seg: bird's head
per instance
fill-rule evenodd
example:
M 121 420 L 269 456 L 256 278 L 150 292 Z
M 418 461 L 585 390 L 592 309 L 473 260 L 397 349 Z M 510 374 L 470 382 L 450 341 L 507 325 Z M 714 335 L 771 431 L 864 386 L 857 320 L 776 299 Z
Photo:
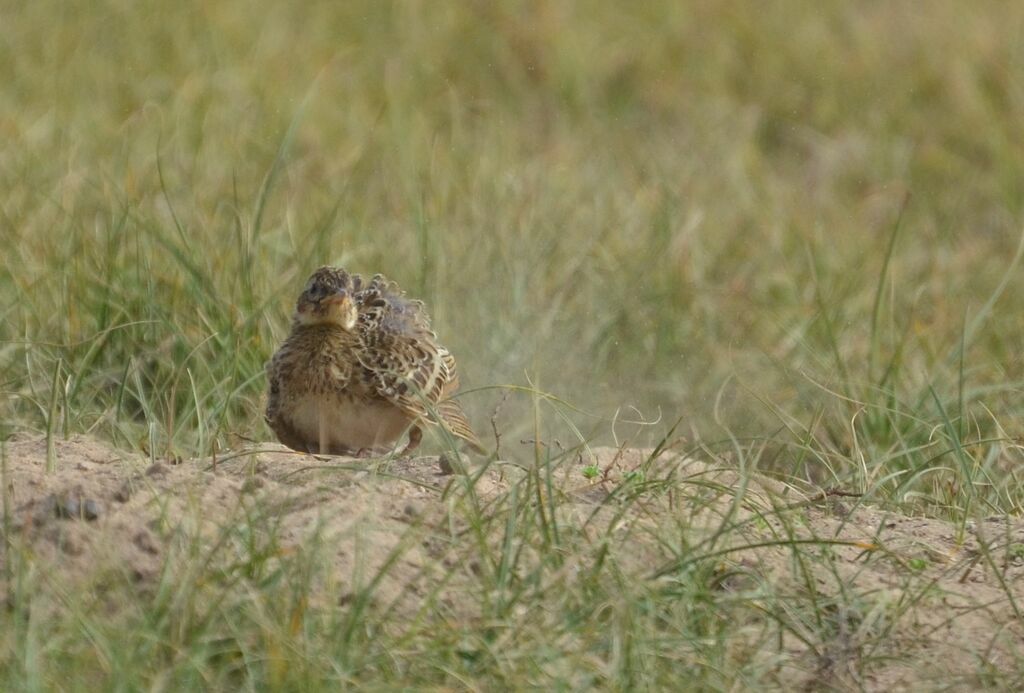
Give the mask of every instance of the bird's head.
M 325 324 L 336 325 L 346 330 L 352 330 L 356 325 L 358 317 L 357 307 L 349 285 L 347 272 L 335 268 L 325 267 L 318 270 L 311 276 L 296 305 L 295 322 L 301 325 L 316 325 Z

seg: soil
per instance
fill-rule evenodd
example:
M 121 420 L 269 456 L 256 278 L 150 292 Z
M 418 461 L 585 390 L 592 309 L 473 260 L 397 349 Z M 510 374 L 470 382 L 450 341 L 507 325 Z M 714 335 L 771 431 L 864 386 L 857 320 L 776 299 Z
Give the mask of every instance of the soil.
M 673 571 L 673 559 L 655 536 L 684 503 L 691 545 L 714 536 L 724 522 L 738 527 L 716 539 L 720 589 L 748 595 L 760 584 L 773 585 L 777 592 L 818 600 L 818 614 L 831 625 L 825 638 L 821 623 L 809 625 L 806 639 L 793 627 L 774 652 L 758 651 L 749 656 L 779 659 L 779 680 L 795 686 L 903 690 L 943 687 L 970 689 L 983 683 L 971 677 L 978 671 L 1020 671 L 1019 653 L 1024 624 L 1015 609 L 1024 609 L 1024 526 L 1018 518 L 985 517 L 958 527 L 937 519 L 909 516 L 868 505 L 840 493 L 798 488 L 754 474 L 745 485 L 737 471 L 664 452 L 651 467 L 652 450 L 596 448 L 588 453 L 604 476 L 587 482 L 579 465 L 563 465 L 553 475 L 558 521 L 588 541 L 610 540 L 620 568 L 654 584 Z M 45 438 L 21 435 L 6 442 L 3 475 L 4 552 L 0 556 L 0 598 L 16 588 L 2 577 L 11 547 L 28 548 L 46 579 L 66 585 L 112 569 L 140 586 L 157 583 L 174 544 L 186 535 L 211 544 L 224 535 L 225 518 L 271 519 L 276 529 L 275 550 L 284 553 L 315 540 L 329 547 L 333 577 L 323 590 L 322 599 L 349 600 L 397 555 L 373 590 L 373 600 L 399 610 L 414 610 L 424 595 L 436 590 L 457 615 L 459 579 L 449 569 L 473 553 L 472 539 L 451 509 L 473 487 L 475 502 L 498 513 L 513 486 L 529 472 L 513 464 L 495 463 L 482 472 L 461 460 L 428 456 L 379 462 L 301 455 L 276 446 L 260 446 L 211 459 L 153 461 L 84 436 L 55 441 L 51 456 Z M 627 477 L 646 490 L 631 503 L 623 503 Z M 835 541 L 793 549 L 798 540 Z M 502 523 L 495 522 L 495 535 L 486 541 L 500 542 Z

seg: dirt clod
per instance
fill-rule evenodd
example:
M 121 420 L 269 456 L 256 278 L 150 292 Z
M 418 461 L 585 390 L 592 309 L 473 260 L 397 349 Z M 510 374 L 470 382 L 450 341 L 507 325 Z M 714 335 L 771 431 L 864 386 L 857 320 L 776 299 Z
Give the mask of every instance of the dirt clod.
M 128 501 L 134 493 L 134 489 L 133 484 L 129 481 L 125 481 L 113 495 L 113 499 L 120 503 L 124 503 Z

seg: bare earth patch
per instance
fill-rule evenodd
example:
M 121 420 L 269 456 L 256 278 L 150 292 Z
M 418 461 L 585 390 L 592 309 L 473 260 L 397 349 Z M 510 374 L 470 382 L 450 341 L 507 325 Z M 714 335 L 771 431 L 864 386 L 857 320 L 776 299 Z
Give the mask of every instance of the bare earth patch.
M 731 656 L 738 661 L 760 661 L 779 685 L 908 690 L 929 687 L 971 688 L 984 683 L 983 672 L 1012 670 L 1024 630 L 1018 609 L 1024 601 L 1024 526 L 1017 518 L 991 517 L 959 528 L 935 519 L 905 516 L 825 493 L 798 489 L 751 473 L 746 476 L 668 452 L 603 448 L 590 451 L 604 477 L 588 483 L 577 461 L 562 462 L 547 476 L 504 462 L 458 474 L 463 463 L 431 456 L 383 461 L 318 458 L 268 446 L 211 459 L 150 461 L 83 436 L 55 442 L 55 472 L 47 474 L 47 446 L 44 438 L 22 436 L 6 443 L 3 484 L 4 553 L 0 555 L 0 596 L 12 601 L 28 576 L 60 593 L 100 589 L 112 580 L 127 583 L 143 598 L 186 556 L 231 570 L 232 561 L 272 561 L 309 550 L 325 565 L 308 608 L 341 608 L 362 597 L 375 608 L 411 620 L 426 599 L 438 599 L 455 620 L 471 625 L 478 616 L 477 602 L 464 596 L 481 589 L 482 554 L 511 540 L 506 516 L 520 503 L 535 503 L 565 546 L 564 580 L 593 568 L 596 553 L 606 556 L 630 582 L 654 595 L 668 594 L 690 567 L 706 566 L 716 595 L 748 601 L 764 618 L 751 617 L 732 630 Z M 516 569 L 528 572 L 538 549 L 527 546 Z M 55 598 L 48 607 L 58 613 L 62 602 Z M 123 607 L 111 597 L 110 611 Z

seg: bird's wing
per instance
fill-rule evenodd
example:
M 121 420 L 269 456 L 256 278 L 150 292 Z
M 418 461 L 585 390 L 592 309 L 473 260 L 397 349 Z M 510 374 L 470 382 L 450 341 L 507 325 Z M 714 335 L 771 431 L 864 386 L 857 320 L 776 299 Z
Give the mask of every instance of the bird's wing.
M 422 302 L 406 298 L 396 285 L 377 274 L 356 293 L 360 311 L 359 326 L 361 333 L 361 344 L 358 354 L 360 364 L 369 376 L 369 382 L 379 397 L 395 405 L 414 418 L 441 423 L 450 433 L 469 442 L 473 447 L 482 450 L 482 446 L 474 434 L 459 404 L 450 398 L 459 387 L 455 361 L 449 351 L 437 342 Z

